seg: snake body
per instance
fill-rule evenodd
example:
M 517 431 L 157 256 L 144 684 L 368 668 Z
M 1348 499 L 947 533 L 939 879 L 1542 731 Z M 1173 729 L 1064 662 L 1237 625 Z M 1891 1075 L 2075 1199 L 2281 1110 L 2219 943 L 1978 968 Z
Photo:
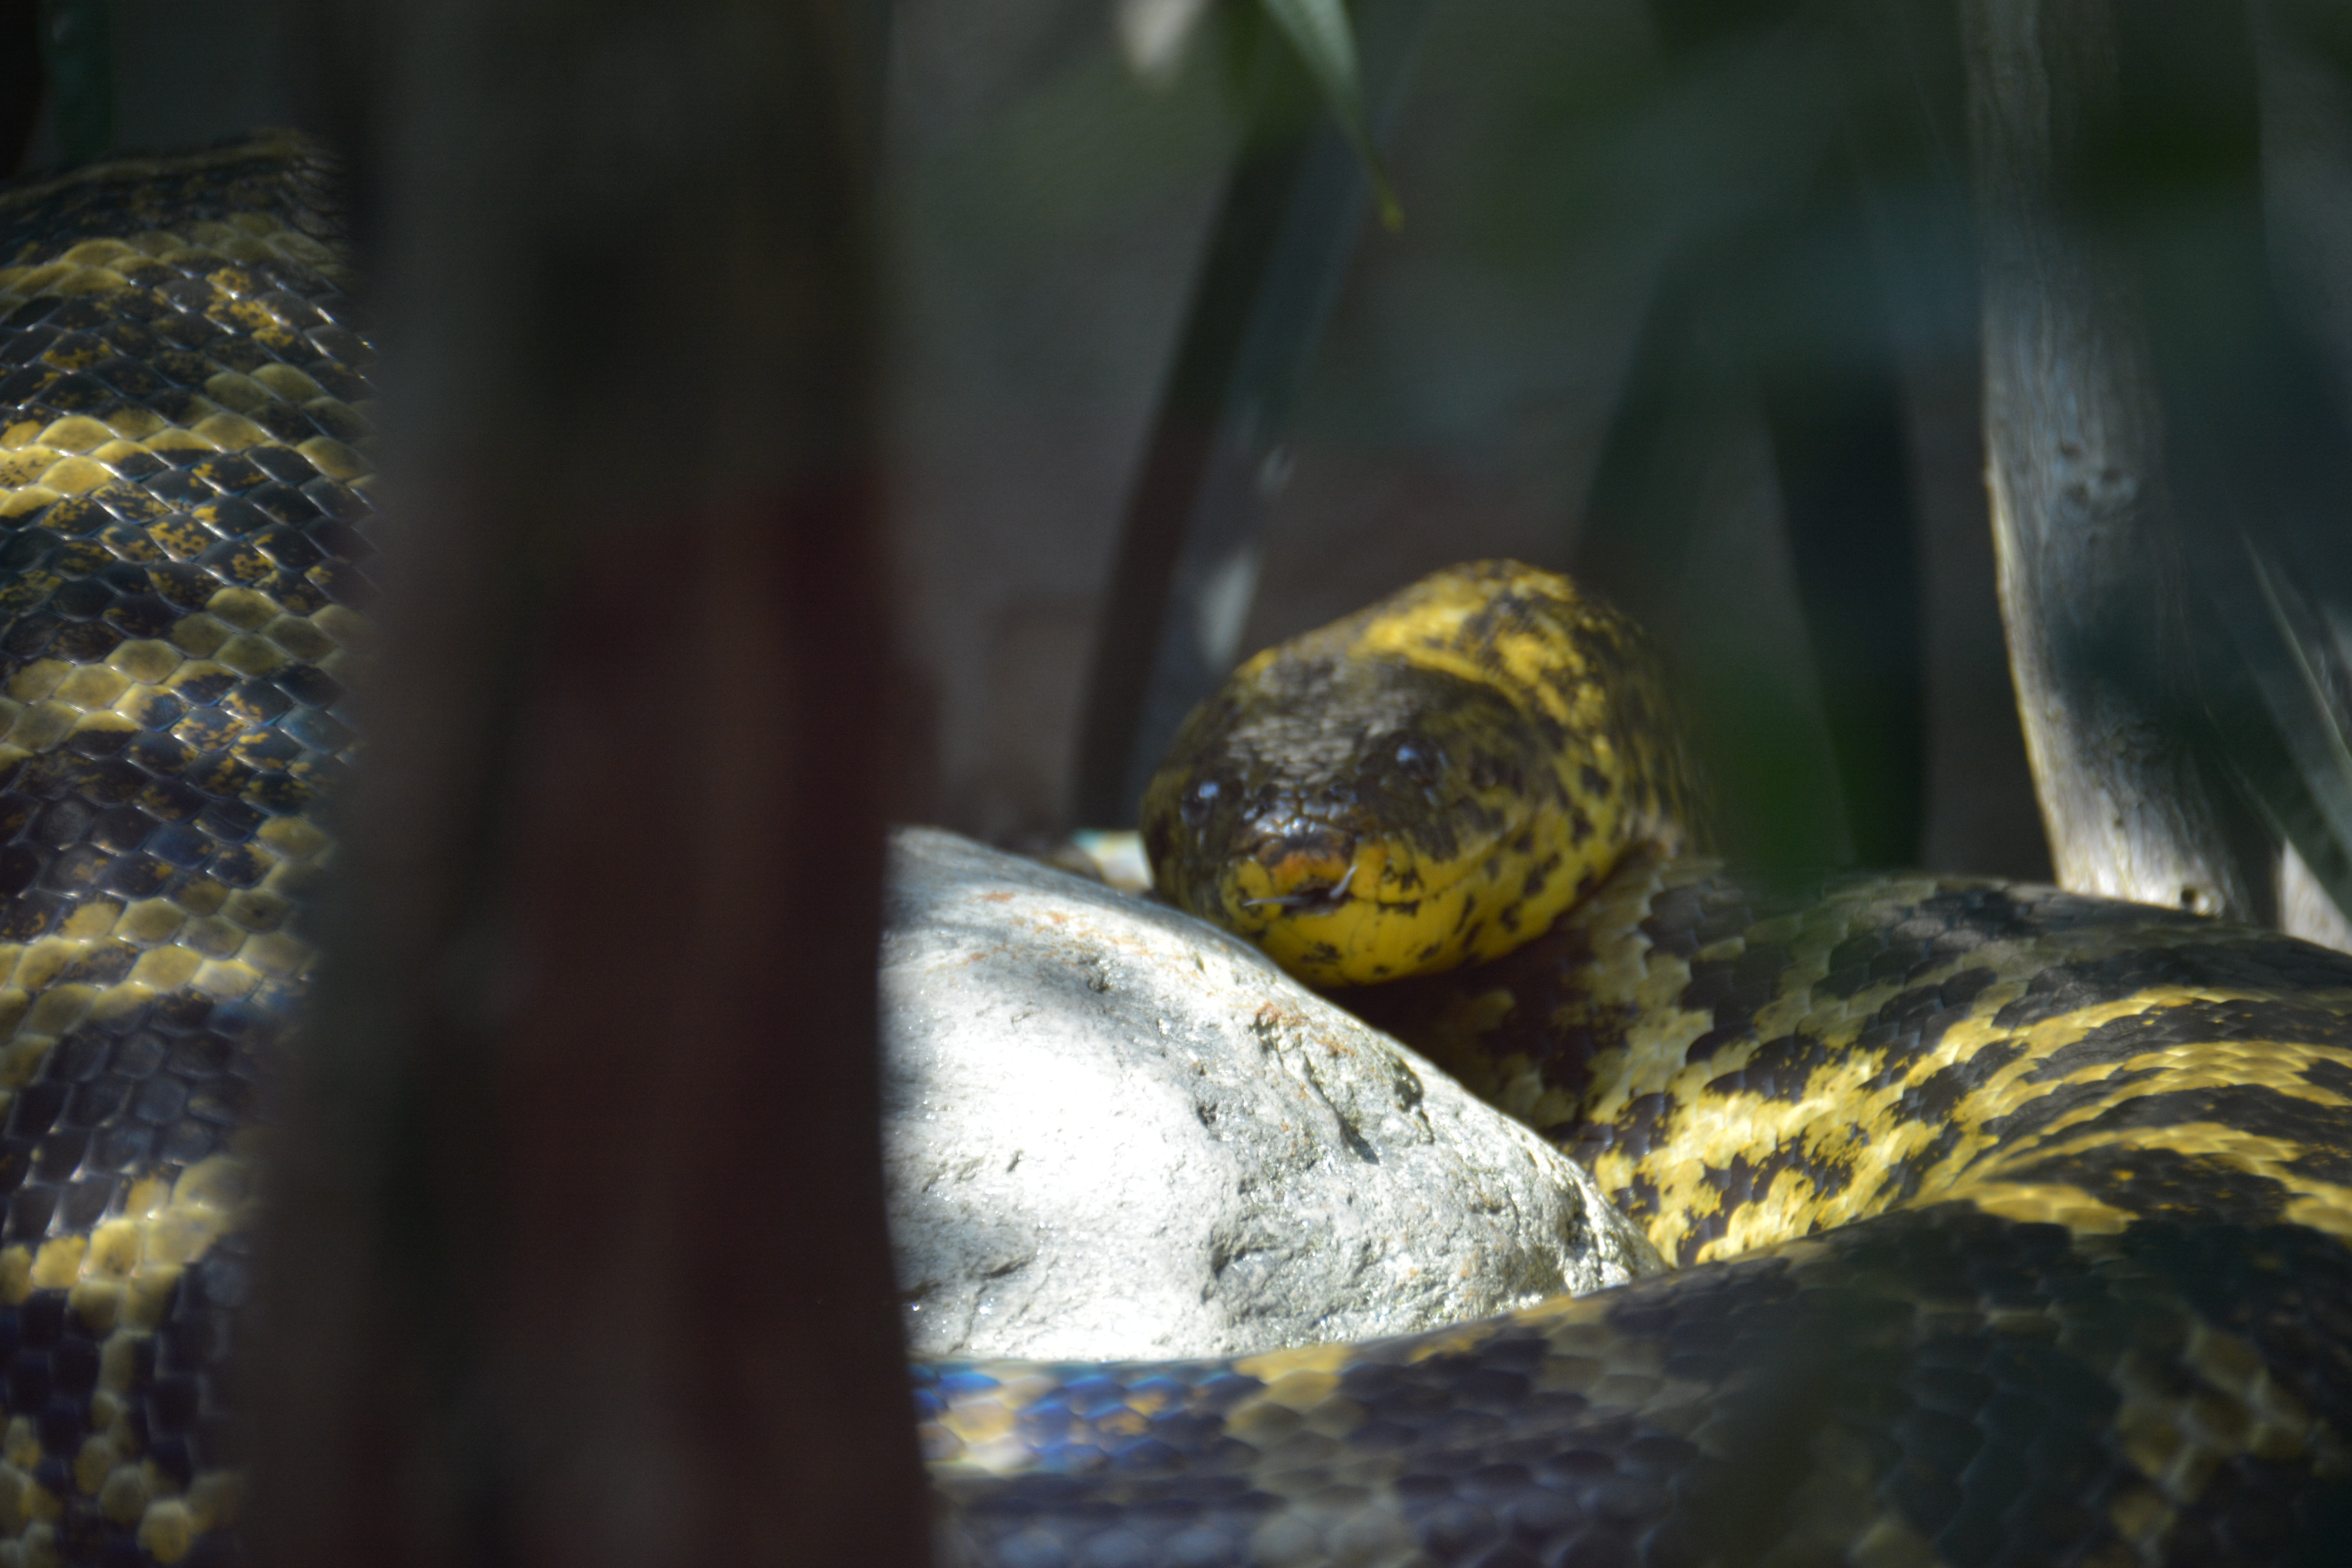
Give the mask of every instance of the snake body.
M 0 191 L 0 1563 L 208 1564 L 234 1560 L 244 1443 L 229 1375 L 248 1285 L 247 1221 L 259 1134 L 253 1115 L 313 959 L 298 915 L 331 849 L 317 811 L 352 760 L 344 692 L 366 631 L 368 344 L 354 324 L 328 164 L 299 140 L 278 137 L 194 155 L 110 164 Z
M 1332 1564 L 1556 1568 L 2339 1563 L 2352 1547 L 2352 959 L 2284 936 L 2160 909 L 1983 880 L 1898 873 L 1764 885 L 1684 852 L 1699 830 L 1672 818 L 1696 798 L 1640 637 L 1559 578 L 1495 562 L 1455 570 L 1250 663 L 1188 723 L 1145 805 L 1160 885 L 1328 984 L 1425 952 L 1435 973 L 1342 995 L 1577 1156 L 1680 1269 L 1604 1292 L 1418 1336 L 1187 1364 L 926 1366 L 918 1383 L 950 1555 L 1003 1568 Z M 1526 903 L 1564 877 L 1581 895 L 1555 918 Z M 1522 939 L 1497 959 L 1473 936 L 1480 923 Z

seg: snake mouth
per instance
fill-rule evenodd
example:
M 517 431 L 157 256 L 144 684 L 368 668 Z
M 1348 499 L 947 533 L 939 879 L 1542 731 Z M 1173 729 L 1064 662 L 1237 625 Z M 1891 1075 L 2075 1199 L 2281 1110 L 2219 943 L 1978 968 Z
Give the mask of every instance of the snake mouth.
M 1352 861 L 1336 884 L 1303 889 L 1286 894 L 1243 899 L 1243 907 L 1276 906 L 1292 912 L 1333 908 L 1343 902 L 1360 867 Z
M 1262 833 L 1253 851 L 1229 860 L 1221 903 L 1254 928 L 1318 917 L 1359 906 L 1378 892 L 1384 858 L 1381 846 L 1331 823 L 1292 820 L 1279 831 Z
M 1254 852 L 1232 859 L 1223 904 L 1255 925 L 1333 915 L 1347 912 L 1375 918 L 1409 917 L 1430 901 L 1444 899 L 1490 859 L 1501 841 L 1500 836 L 1483 837 L 1444 862 L 1433 863 L 1384 835 L 1328 830 L 1271 835 Z

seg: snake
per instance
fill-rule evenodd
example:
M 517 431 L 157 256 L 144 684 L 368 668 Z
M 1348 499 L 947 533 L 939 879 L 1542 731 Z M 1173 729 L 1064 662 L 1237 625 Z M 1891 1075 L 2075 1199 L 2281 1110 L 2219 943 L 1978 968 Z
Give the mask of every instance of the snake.
M 1252 661 L 1187 724 L 1143 811 L 1159 886 L 1370 1016 L 1575 1156 L 1678 1267 L 1613 1290 L 1399 1339 L 1178 1363 L 922 1363 L 909 1369 L 942 1561 L 997 1568 L 1675 1568 L 1701 1564 L 2331 1563 L 2352 1531 L 2352 959 L 2270 932 L 2036 886 L 1914 873 L 1756 879 L 1707 857 L 1706 801 L 1654 649 L 1632 623 L 1555 575 L 1490 562 L 1457 570 Z M 369 342 L 330 159 L 299 136 L 269 136 L 0 187 L 0 1560 L 14 1564 L 235 1562 L 248 1437 L 234 1395 L 268 1132 L 261 1090 L 285 1064 L 317 956 L 303 920 L 335 858 L 327 810 L 359 756 L 348 691 L 366 663 L 374 513 Z
M 2352 956 L 2195 914 L 1995 880 L 1895 872 L 1744 876 L 1708 853 L 1708 787 L 1674 709 L 1662 654 L 1629 620 L 1565 578 L 1510 561 L 1456 567 L 1248 661 L 1186 720 L 1142 800 L 1142 830 L 1160 894 L 1237 935 L 1406 1042 L 1580 1162 L 1674 1267 L 1612 1289 L 1414 1335 L 1189 1362 L 932 1364 L 915 1373 L 945 1561 L 1000 1568 L 2022 1568 L 2030 1564 L 2321 1564 L 2352 1556 Z

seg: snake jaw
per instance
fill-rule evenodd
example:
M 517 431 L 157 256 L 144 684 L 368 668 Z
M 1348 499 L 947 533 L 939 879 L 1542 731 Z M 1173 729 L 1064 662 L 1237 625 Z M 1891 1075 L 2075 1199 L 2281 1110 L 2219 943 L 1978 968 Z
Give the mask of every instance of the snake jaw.
M 1280 895 L 1272 895 L 1241 900 L 1244 907 L 1273 905 L 1294 910 L 1313 908 L 1336 904 L 1345 897 L 1359 868 L 1351 862 L 1336 884 L 1328 883 Z
M 1328 987 L 1373 983 L 1432 968 L 1433 948 L 1461 931 L 1493 899 L 1486 872 L 1501 845 L 1499 838 L 1468 846 L 1460 859 L 1436 864 L 1413 855 L 1385 836 L 1318 822 L 1315 833 L 1300 832 L 1294 821 L 1286 833 L 1267 833 L 1252 852 L 1234 854 L 1214 891 L 1223 923 L 1310 984 Z M 1442 956 L 1434 967 L 1452 967 Z
M 1219 901 L 1241 930 L 1253 936 L 1281 920 L 1337 909 L 1367 893 L 1351 893 L 1360 880 L 1367 890 L 1378 883 L 1378 870 L 1363 864 L 1365 846 L 1354 834 L 1324 821 L 1303 824 L 1288 817 L 1278 825 L 1259 825 L 1255 850 L 1234 856 L 1223 881 Z

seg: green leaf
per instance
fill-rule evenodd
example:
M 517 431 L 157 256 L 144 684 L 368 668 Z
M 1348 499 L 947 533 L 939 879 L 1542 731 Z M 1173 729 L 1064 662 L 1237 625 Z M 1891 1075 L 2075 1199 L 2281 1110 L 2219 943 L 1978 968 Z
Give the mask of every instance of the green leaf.
M 1354 35 L 1342 0 L 1259 0 L 1265 13 L 1288 38 L 1364 165 L 1385 226 L 1393 231 L 1401 225 L 1402 214 L 1370 133 Z

